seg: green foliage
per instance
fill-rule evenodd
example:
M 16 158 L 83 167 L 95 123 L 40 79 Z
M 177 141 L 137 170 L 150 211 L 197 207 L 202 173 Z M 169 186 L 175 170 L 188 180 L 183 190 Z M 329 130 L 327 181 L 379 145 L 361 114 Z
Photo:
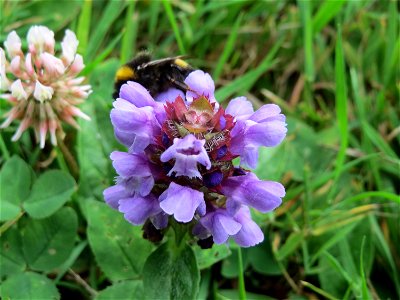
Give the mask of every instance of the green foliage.
M 78 223 L 77 216 L 73 209 L 65 207 L 46 219 L 35 220 L 33 219 L 26 220 L 21 228 L 22 244 L 22 248 L 26 262 L 30 269 L 41 271 L 50 271 L 59 266 L 69 257 L 76 239 L 77 229 Z
M 128 300 L 143 299 L 143 283 L 138 280 L 129 280 L 125 281 L 119 282 L 108 287 L 100 292 L 95 299 L 98 300 L 105 300 L 124 299 Z
M 200 275 L 195 256 L 192 248 L 186 245 L 182 245 L 178 248 L 172 247 L 166 243 L 159 247 L 150 255 L 145 264 L 143 274 L 145 297 L 147 299 L 195 299 L 199 289 Z
M 21 203 L 28 197 L 33 179 L 33 173 L 29 166 L 22 159 L 17 156 L 14 156 L 7 161 L 1 169 L 0 178 L 0 199 L 1 205 L 0 216 L 0 220 L 4 221 L 14 219 L 21 211 Z
M 261 149 L 256 173 L 261 179 L 282 181 L 287 192 L 281 207 L 269 214 L 254 213 L 253 217 L 264 231 L 265 239 L 262 244 L 241 251 L 248 299 L 348 299 L 369 298 L 396 299 L 400 297 L 399 186 L 400 112 L 398 108 L 400 47 L 398 10 L 396 1 L 201 1 L 1 1 L 0 40 L 2 45 L 9 31 L 16 30 L 22 38 L 32 24 L 43 24 L 54 30 L 56 39 L 61 39 L 67 28 L 74 30 L 79 38 L 79 52 L 84 56 L 86 67 L 82 72 L 94 91 L 80 108 L 91 117 L 91 122 L 79 121 L 80 131 L 66 128 L 66 146 L 79 163 L 79 178 L 73 179 L 62 151 L 50 147 L 40 150 L 29 133 L 25 133 L 17 144 L 10 141 L 18 121 L 0 132 L 0 278 L 2 299 L 57 299 L 67 297 L 104 299 L 183 298 L 197 298 L 238 299 L 238 279 L 240 272 L 237 247 L 221 245 L 205 251 L 194 245 L 185 245 L 173 250 L 167 247 L 168 241 L 157 248 L 142 238 L 141 228 L 130 225 L 120 214 L 103 204 L 103 190 L 113 184 L 115 174 L 108 155 L 114 150 L 122 149 L 115 139 L 109 117 L 112 101 L 114 75 L 119 65 L 141 50 L 148 49 L 158 58 L 183 54 L 193 66 L 213 74 L 217 84 L 216 98 L 221 102 L 244 94 L 257 107 L 270 102 L 280 105 L 287 118 L 288 132 L 286 140 L 276 148 Z M 0 100 L 0 115 L 10 110 L 7 102 Z M 22 48 L 28 48 L 24 38 Z
M 24 208 L 32 218 L 35 218 L 39 219 L 48 217 L 58 210 L 65 202 L 69 200 L 75 189 L 75 182 L 71 175 L 65 173 L 59 170 L 52 170 L 44 173 L 34 182 L 31 193 L 23 205 Z
M 2 285 L 0 289 L 0 294 L 3 299 L 24 299 L 28 300 L 41 299 L 61 299 L 56 287 L 52 281 L 45 276 L 30 272 L 25 272 L 27 273 L 23 273 L 9 277 Z
M 142 273 L 144 263 L 152 248 L 151 244 L 142 238 L 140 227 L 135 227 L 124 220 L 118 212 L 112 210 L 105 204 L 92 200 L 88 200 L 86 204 L 86 211 L 88 215 L 88 239 L 92 250 L 100 267 L 110 280 L 115 281 L 139 278 Z

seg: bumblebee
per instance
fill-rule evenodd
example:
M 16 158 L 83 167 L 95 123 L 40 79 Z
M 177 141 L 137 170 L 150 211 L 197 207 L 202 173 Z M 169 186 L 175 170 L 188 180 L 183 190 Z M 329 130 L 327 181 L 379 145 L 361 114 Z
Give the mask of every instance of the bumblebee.
M 151 60 L 151 55 L 145 51 L 137 55 L 134 59 L 119 68 L 116 73 L 114 86 L 115 90 L 113 96 L 114 99 L 118 97 L 121 86 L 128 81 L 135 81 L 139 83 L 147 89 L 153 97 L 171 87 L 177 88 L 185 92 L 187 91 L 187 87 L 184 81 L 188 74 L 194 70 L 187 62 L 182 59 L 182 56 L 171 57 L 155 60 Z

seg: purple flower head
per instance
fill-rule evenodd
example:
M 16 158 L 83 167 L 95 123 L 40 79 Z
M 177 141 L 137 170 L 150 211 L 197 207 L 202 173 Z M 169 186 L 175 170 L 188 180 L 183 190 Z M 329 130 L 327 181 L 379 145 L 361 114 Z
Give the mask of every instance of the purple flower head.
M 124 213 L 125 218 L 133 224 L 145 224 L 153 230 L 166 229 L 172 220 L 193 225 L 192 236 L 203 241 L 213 241 L 218 244 L 226 243 L 231 237 L 239 246 L 250 247 L 263 241 L 263 233 L 256 223 L 252 220 L 249 207 L 266 213 L 279 206 L 286 192 L 280 183 L 259 180 L 256 175 L 239 167 L 234 167 L 233 160 L 240 157 L 242 164 L 255 167 L 258 159 L 258 148 L 262 146 L 274 146 L 280 143 L 286 134 L 285 117 L 276 105 L 265 105 L 256 111 L 245 97 L 239 97 L 232 100 L 226 110 L 217 104 L 214 93 L 215 89 L 214 83 L 209 74 L 199 70 L 190 73 L 183 82 L 188 88 L 186 94 L 175 88 L 171 88 L 155 96 L 156 101 L 144 87 L 133 81 L 121 86 L 119 95 L 110 114 L 116 138 L 128 148 L 128 152 L 113 152 L 111 158 L 117 174 L 116 185 L 104 190 L 104 198 L 111 207 Z
M 168 176 L 171 176 L 174 171 L 177 176 L 186 176 L 190 178 L 195 177 L 202 178 L 202 177 L 197 168 L 197 163 L 204 165 L 207 169 L 211 169 L 211 163 L 207 153 L 204 148 L 205 140 L 198 140 L 194 135 L 190 134 L 183 138 L 184 139 L 175 138 L 173 143 L 160 157 L 161 162 L 166 162 L 172 159 L 175 159 L 175 163 L 173 168 L 169 171 Z

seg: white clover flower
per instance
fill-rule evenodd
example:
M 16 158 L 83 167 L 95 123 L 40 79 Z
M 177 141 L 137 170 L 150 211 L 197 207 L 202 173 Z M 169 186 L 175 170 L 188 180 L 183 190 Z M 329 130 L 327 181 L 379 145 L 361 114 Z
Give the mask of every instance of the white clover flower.
M 42 149 L 45 145 L 46 135 L 50 133 L 50 140 L 53 145 L 57 144 L 56 132 L 63 133 L 62 121 L 79 128 L 73 117 L 80 117 L 89 121 L 91 119 L 75 106 L 85 101 L 91 91 L 91 85 L 82 85 L 85 77 L 76 77 L 84 67 L 82 55 L 76 54 L 78 42 L 74 33 L 70 30 L 66 30 L 65 36 L 61 44 L 62 52 L 59 58 L 55 52 L 54 32 L 44 26 L 32 26 L 27 33 L 28 51 L 25 55 L 21 49 L 21 39 L 15 31 L 10 32 L 4 44 L 9 61 L 6 58 L 5 51 L 0 47 L 0 89 L 6 92 L 1 96 L 13 105 L 11 109 L 6 115 L 6 120 L 1 124 L 0 128 L 8 127 L 14 120 L 21 120 L 20 124 L 12 139 L 14 141 L 18 140 L 26 129 L 30 127 L 34 128 L 36 138 Z

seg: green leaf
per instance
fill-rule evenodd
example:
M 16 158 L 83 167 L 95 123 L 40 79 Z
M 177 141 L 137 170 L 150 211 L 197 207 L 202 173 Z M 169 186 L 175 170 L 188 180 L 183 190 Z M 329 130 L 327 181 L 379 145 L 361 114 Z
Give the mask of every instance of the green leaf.
M 86 48 L 88 40 L 88 38 L 90 30 L 90 25 L 92 9 L 92 0 L 84 0 L 82 5 L 78 23 L 77 33 L 76 35 L 79 42 L 78 48 L 78 52 L 81 53 L 85 53 Z
M 301 1 L 299 0 L 298 3 L 300 11 L 302 23 L 303 31 L 303 36 L 305 69 L 305 76 L 308 81 L 313 82 L 315 78 L 314 62 L 313 47 L 313 23 L 311 17 L 312 3 L 309 1 Z
M 29 197 L 24 204 L 25 209 L 31 217 L 39 219 L 48 217 L 58 210 L 65 202 L 69 200 L 75 189 L 75 182 L 70 174 L 57 170 L 52 170 L 46 172 L 39 177 L 32 187 L 32 191 Z
M 191 247 L 184 245 L 178 249 L 171 249 L 169 243 L 164 243 L 151 254 L 147 260 L 144 269 L 143 277 L 145 294 L 147 299 L 196 299 L 199 287 L 200 275 L 195 256 Z
M 290 235 L 283 246 L 277 251 L 276 256 L 277 260 L 282 260 L 295 251 L 299 247 L 301 243 L 304 238 L 302 232 L 294 232 L 290 234 Z
M 83 120 L 79 122 L 81 129 L 78 133 L 77 142 L 77 149 L 80 171 L 79 195 L 94 197 L 99 199 L 103 199 L 102 193 L 104 189 L 110 185 L 115 174 L 111 166 L 111 161 L 108 157 L 112 150 L 117 149 L 117 142 L 114 136 L 113 128 L 110 119 L 110 112 L 112 100 L 113 85 L 109 84 L 104 84 L 104 82 L 113 82 L 116 69 L 117 69 L 119 64 L 117 60 L 110 60 L 105 63 L 97 66 L 91 77 L 91 84 L 96 93 L 91 94 L 90 98 L 80 107 L 93 119 L 89 122 Z
M 113 26 L 113 22 L 117 19 L 122 12 L 126 4 L 124 1 L 110 1 L 104 9 L 101 17 L 96 24 L 95 29 L 91 34 L 90 39 L 85 52 L 85 60 L 92 61 L 96 56 L 98 50 L 103 43 L 107 33 Z
M 336 85 L 335 96 L 336 118 L 340 133 L 340 148 L 336 158 L 335 167 L 335 181 L 337 181 L 339 176 L 342 171 L 346 158 L 346 152 L 348 144 L 349 135 L 348 124 L 348 118 L 347 114 L 348 110 L 347 105 L 347 95 L 346 76 L 345 61 L 342 44 L 342 32 L 340 24 L 338 28 L 337 38 L 335 52 L 335 79 Z M 334 189 L 331 189 L 331 193 L 328 197 L 333 195 Z
M 0 243 L 1 247 L 0 256 L 0 278 L 11 275 L 15 274 L 20 273 L 24 270 L 26 266 L 24 257 L 22 251 L 21 237 L 19 231 L 15 228 L 9 228 L 0 238 Z
M 279 39 L 269 51 L 265 57 L 259 64 L 256 68 L 250 71 L 244 75 L 237 78 L 217 91 L 215 96 L 217 100 L 221 102 L 226 99 L 230 96 L 238 92 L 244 92 L 249 90 L 253 86 L 260 76 L 262 76 L 273 64 L 277 54 L 283 42 L 283 39 Z
M 31 300 L 44 299 L 60 299 L 59 293 L 56 287 L 53 282 L 43 275 L 31 272 L 27 272 L 25 273 L 19 274 L 9 277 L 6 281 L 2 283 L 0 293 L 2 299 L 22 299 L 26 300 L 33 299 Z
M 185 46 L 181 37 L 176 19 L 176 17 L 173 11 L 171 2 L 169 1 L 163 0 L 162 2 L 164 6 L 166 14 L 172 27 L 175 37 L 176 41 L 177 41 L 181 56 L 182 55 L 186 54 Z
M 138 280 L 130 280 L 116 283 L 99 292 L 95 300 L 112 300 L 119 299 L 130 300 L 143 299 L 143 285 L 142 281 Z
M 131 0 L 128 4 L 128 8 L 126 13 L 125 22 L 125 30 L 124 35 L 122 41 L 121 52 L 121 56 L 120 60 L 121 64 L 125 64 L 128 60 L 132 59 L 132 53 L 135 49 L 136 41 L 138 26 L 139 22 L 138 21 L 138 14 L 134 11 L 136 2 Z
M 225 289 L 223 290 L 219 290 L 217 295 L 217 299 L 219 299 L 240 300 L 239 295 L 237 290 L 229 290 Z M 248 293 L 247 291 L 246 296 L 247 294 L 247 299 L 256 300 L 273 300 L 276 299 L 265 295 L 264 295 L 252 293 Z
M 248 260 L 250 265 L 259 273 L 267 275 L 278 275 L 283 274 L 277 262 L 274 257 L 271 247 L 271 243 L 267 235 L 265 240 L 262 244 L 255 246 L 257 247 L 252 247 L 248 249 Z
M 322 2 L 321 6 L 319 7 L 318 11 L 313 18 L 312 23 L 313 33 L 316 34 L 320 32 L 328 23 L 331 20 L 341 11 L 342 7 L 347 1 L 348 0 L 336 0 L 334 1 L 328 1 Z
M 197 260 L 199 267 L 200 270 L 207 268 L 211 266 L 217 262 L 229 256 L 231 253 L 230 249 L 225 245 L 220 245 L 214 244 L 212 248 L 210 249 L 202 249 L 199 247 L 195 247 L 194 249 Z
M 75 212 L 72 208 L 67 207 L 63 208 L 53 215 L 45 219 L 38 220 L 28 219 L 21 230 L 23 250 L 27 262 L 31 269 L 48 272 L 59 266 L 68 258 L 73 248 L 77 232 L 77 216 Z
M 13 219 L 20 213 L 21 209 L 20 204 L 28 197 L 33 179 L 33 173 L 29 165 L 25 163 L 22 159 L 17 156 L 14 156 L 6 162 L 2 168 L 0 174 L 0 221 L 5 221 Z
M 223 261 L 222 268 L 221 272 L 224 277 L 229 278 L 234 278 L 239 276 L 238 254 L 238 250 L 236 248 L 232 249 L 231 248 L 232 253 L 228 258 Z M 243 263 L 243 269 L 246 270 L 249 264 L 248 253 L 248 249 L 243 249 L 242 253 Z
M 95 255 L 97 261 L 102 270 L 110 280 L 115 281 L 129 279 L 136 279 L 141 275 L 143 266 L 147 257 L 151 251 L 152 245 L 147 241 L 142 238 L 141 228 L 138 226 L 134 226 L 124 219 L 123 214 L 112 209 L 103 203 L 95 201 L 88 201 L 86 208 L 88 216 L 88 235 L 89 243 Z

